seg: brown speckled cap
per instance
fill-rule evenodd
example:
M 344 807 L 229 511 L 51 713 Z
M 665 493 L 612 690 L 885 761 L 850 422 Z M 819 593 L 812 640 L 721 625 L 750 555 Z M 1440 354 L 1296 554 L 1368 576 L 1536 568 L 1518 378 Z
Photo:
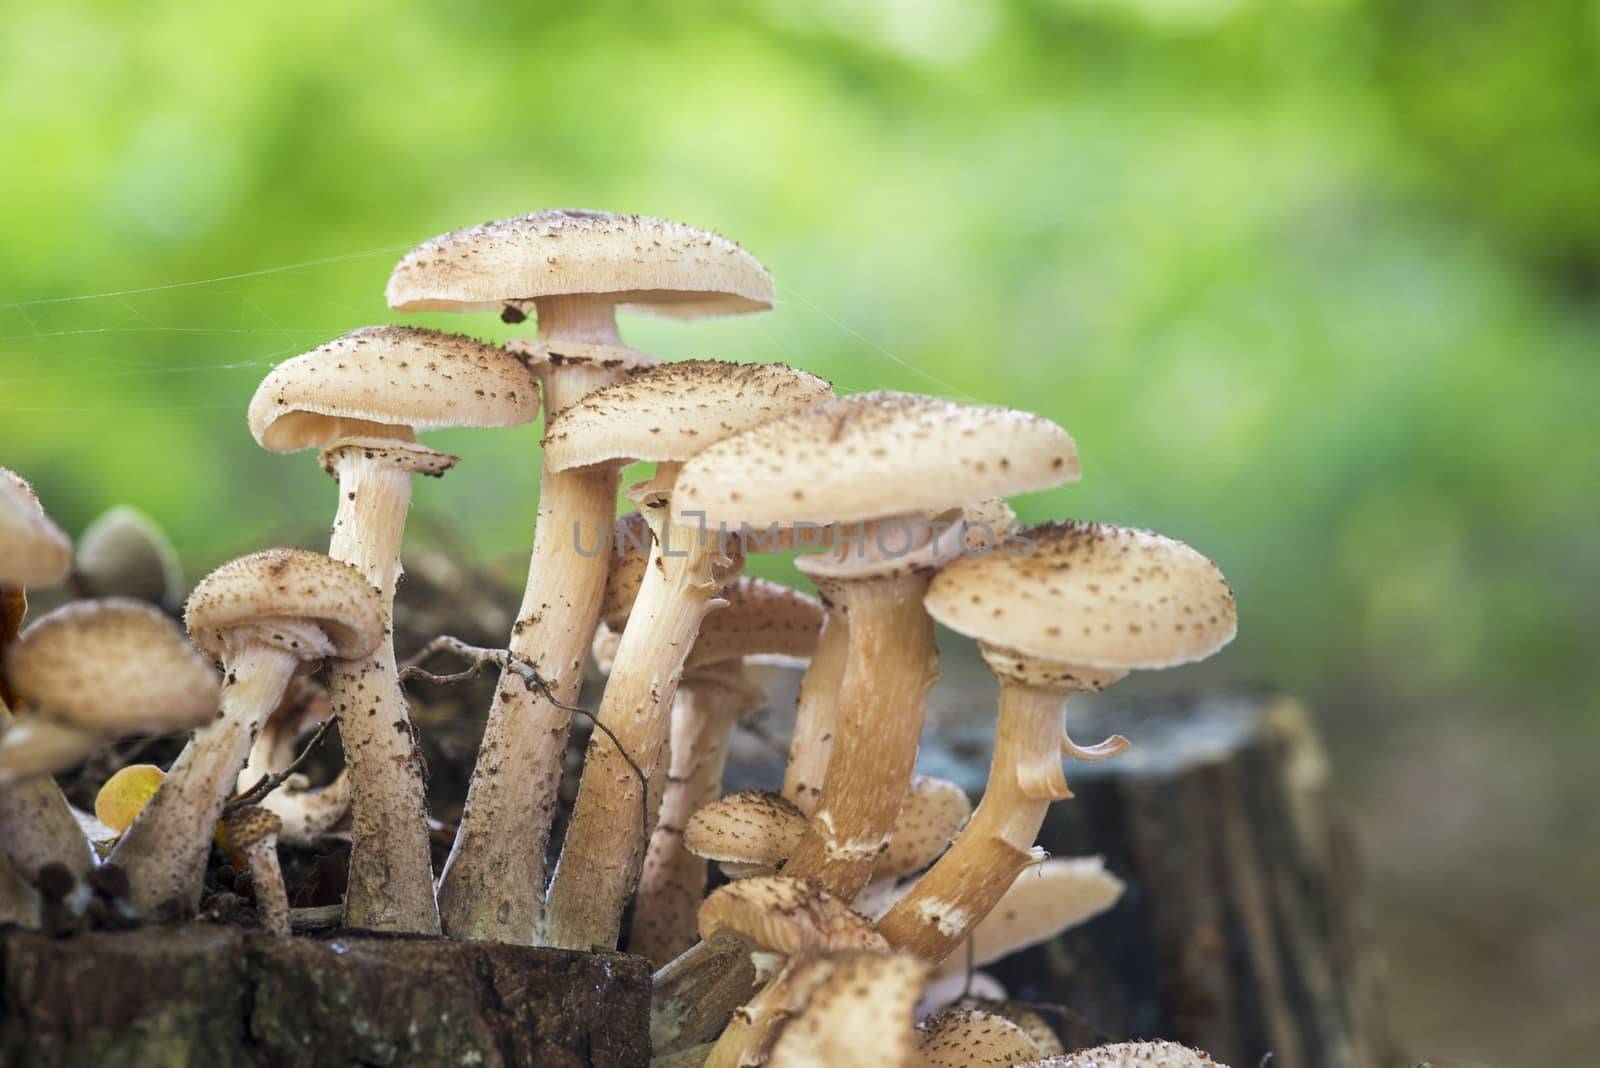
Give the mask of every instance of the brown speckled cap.
M 856 522 L 913 513 L 934 514 L 991 496 L 1041 490 L 1079 477 L 1077 454 L 1068 432 L 1043 417 L 1009 409 L 972 405 L 912 394 L 877 392 L 834 398 L 714 444 L 684 465 L 677 480 L 673 504 L 676 512 L 704 511 L 708 522 L 763 527 L 773 524 Z
M 216 673 L 170 618 L 146 602 L 122 598 L 71 602 L 37 619 L 8 651 L 7 670 L 12 690 L 27 706 L 46 712 L 67 724 L 109 734 L 186 730 L 209 722 L 217 712 L 220 682 Z
M 720 930 L 731 930 L 751 938 L 762 949 L 792 955 L 803 950 L 850 949 L 887 950 L 887 944 L 868 921 L 810 880 L 773 876 L 758 876 L 722 886 L 710 894 L 699 911 L 698 926 L 702 939 L 709 939 Z
M 522 363 L 502 349 L 457 335 L 397 325 L 360 328 L 275 367 L 260 384 L 248 408 L 248 423 L 253 436 L 266 448 L 283 452 L 327 444 L 341 437 L 359 435 L 362 423 L 426 430 L 448 427 L 506 427 L 530 422 L 539 414 L 539 380 Z
M 224 824 L 224 833 L 230 847 L 242 852 L 258 844 L 275 838 L 282 831 L 282 820 L 278 815 L 261 806 L 245 806 L 228 815 Z
M 557 295 L 608 295 L 626 310 L 669 318 L 692 319 L 768 310 L 775 299 L 770 275 L 752 256 L 728 239 L 669 220 L 582 210 L 552 210 L 488 223 L 440 235 L 417 246 L 396 265 L 386 288 L 387 303 L 396 310 L 498 310 L 507 303 Z
M 777 792 L 751 790 L 725 795 L 699 808 L 686 824 L 684 843 L 690 852 L 705 859 L 726 863 L 772 867 L 787 859 L 803 837 L 808 820 L 802 811 Z
M 800 1013 L 781 1024 L 768 1061 L 769 1068 L 881 1068 L 910 1065 L 913 1048 L 913 1018 L 926 966 L 911 954 L 862 951 L 834 951 L 802 964 L 792 981 L 794 987 L 812 991 Z
M 386 633 L 383 599 L 353 566 L 311 551 L 279 548 L 266 550 L 226 563 L 201 580 L 191 594 L 184 610 L 189 633 L 204 652 L 221 660 L 231 631 L 248 627 L 253 638 L 271 642 L 306 659 L 321 659 L 325 653 L 303 645 L 297 625 L 309 625 L 321 633 L 335 658 L 354 659 L 371 653 Z
M 1112 671 L 1161 668 L 1203 659 L 1230 641 L 1237 630 L 1233 596 L 1214 563 L 1183 543 L 1151 532 L 1102 524 L 1070 521 L 1038 525 L 1019 532 L 1029 551 L 1003 550 L 961 557 L 940 571 L 925 600 L 931 616 L 952 629 L 1001 649 L 1056 662 Z
M 545 464 L 551 470 L 640 461 L 685 461 L 713 444 L 760 423 L 795 412 L 833 396 L 829 383 L 814 375 L 782 364 L 736 363 L 688 359 L 640 371 L 583 398 L 550 421 L 543 443 Z
M 1004 1016 L 975 1007 L 955 1007 L 942 1010 L 929 1017 L 916 1030 L 917 1062 L 920 1068 L 997 1068 L 1034 1061 L 1039 1055 L 1039 1050 L 1025 1030 Z
M 827 613 L 818 600 L 801 591 L 755 577 L 744 576 L 723 589 L 720 595 L 728 604 L 706 615 L 685 664 L 690 669 L 749 657 L 797 663 L 808 659 L 814 650 Z
M 9 469 L 0 468 L 0 585 L 27 588 L 53 585 L 64 580 L 72 567 L 72 553 L 70 541 L 57 525 L 46 516 L 36 495 L 28 483 Z
M 644 516 L 637 510 L 617 517 L 614 526 L 608 533 L 612 540 L 609 546 L 610 561 L 598 620 L 619 633 L 624 628 L 646 572 L 653 535 Z
M 1166 1041 L 1137 1041 L 1104 1045 L 1081 1050 L 1033 1062 L 1028 1068 L 1226 1068 L 1201 1051 Z
M 934 777 L 918 775 L 913 776 L 892 831 L 888 846 L 873 867 L 873 878 L 906 876 L 931 864 L 949 845 L 971 814 L 972 806 L 965 792 L 954 782 Z

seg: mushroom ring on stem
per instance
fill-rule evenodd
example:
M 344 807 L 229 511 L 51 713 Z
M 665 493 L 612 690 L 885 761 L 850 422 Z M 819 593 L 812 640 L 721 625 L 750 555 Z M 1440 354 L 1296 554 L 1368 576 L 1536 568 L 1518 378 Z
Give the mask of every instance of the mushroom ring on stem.
M 282 452 L 318 446 L 324 468 L 339 481 L 339 500 L 328 555 L 355 566 L 382 595 L 389 633 L 370 656 L 334 665 L 328 684 L 339 720 L 351 787 L 352 840 L 345 922 L 352 927 L 415 933 L 438 933 L 421 758 L 416 751 L 409 710 L 399 686 L 392 640 L 392 611 L 413 474 L 442 475 L 457 459 L 415 442 L 415 431 L 450 427 L 510 427 L 532 421 L 539 411 L 539 386 L 530 371 L 506 351 L 459 336 L 405 327 L 370 327 L 353 332 L 278 366 L 263 380 L 249 407 L 250 430 L 264 447 Z
M 200 582 L 188 599 L 185 616 L 191 637 L 202 650 L 222 664 L 225 680 L 218 717 L 195 733 L 156 792 L 109 856 L 129 877 L 131 906 L 148 918 L 191 914 L 199 903 L 208 854 L 216 827 L 253 740 L 296 672 L 312 670 L 326 659 L 346 660 L 368 656 L 385 637 L 386 611 L 381 597 L 355 568 L 317 553 L 274 548 L 224 564 Z
M 1206 658 L 1231 640 L 1237 628 L 1232 594 L 1213 563 L 1183 543 L 1144 531 L 1073 521 L 1029 527 L 1023 534 L 1032 547 L 1027 556 L 998 552 L 963 558 L 935 578 L 927 598 L 928 612 L 951 629 L 979 640 L 984 657 L 1000 679 L 1001 692 L 996 740 L 989 780 L 978 810 L 951 848 L 877 924 L 890 943 L 935 963 L 943 961 L 1011 886 L 1019 872 L 1038 859 L 1033 845 L 1050 801 L 1071 797 L 1060 763 L 1061 754 L 1095 760 L 1121 752 L 1128 743 L 1118 736 L 1092 747 L 1075 744 L 1064 729 L 1064 706 L 1070 693 L 1102 689 L 1134 670 L 1169 667 Z
M 654 480 L 632 492 L 652 530 L 653 542 L 637 596 L 624 627 L 596 721 L 610 729 L 591 736 L 577 800 L 546 902 L 544 943 L 573 950 L 616 945 L 623 910 L 636 885 L 645 852 L 644 785 L 656 781 L 670 726 L 672 700 L 689 651 L 708 611 L 722 604 L 717 594 L 742 571 L 745 551 L 767 548 L 765 543 L 671 519 L 669 501 L 679 465 L 717 442 L 759 424 L 806 408 L 832 396 L 826 381 L 784 365 L 687 361 L 642 371 L 585 398 L 547 423 L 546 464 L 552 471 L 646 459 L 658 463 Z M 630 772 L 624 750 L 643 773 L 643 784 Z
M 507 349 L 523 358 L 543 382 L 547 421 L 632 368 L 659 362 L 622 344 L 615 321 L 618 310 L 685 320 L 768 310 L 774 301 L 771 278 L 755 259 L 724 238 L 670 221 L 587 211 L 556 210 L 489 223 L 431 238 L 406 255 L 391 274 L 385 296 L 395 310 L 499 311 L 509 323 L 537 314 L 538 337 L 509 341 Z M 439 899 L 444 931 L 454 937 L 531 944 L 540 921 L 546 845 L 557 799 L 570 722 L 568 708 L 577 696 L 605 580 L 607 554 L 578 552 L 579 538 L 607 528 L 615 512 L 618 470 L 610 466 L 556 472 L 544 467 L 527 586 L 508 644 L 509 653 L 551 682 L 550 694 L 535 694 L 504 673 L 495 693 L 455 841 L 440 882 Z

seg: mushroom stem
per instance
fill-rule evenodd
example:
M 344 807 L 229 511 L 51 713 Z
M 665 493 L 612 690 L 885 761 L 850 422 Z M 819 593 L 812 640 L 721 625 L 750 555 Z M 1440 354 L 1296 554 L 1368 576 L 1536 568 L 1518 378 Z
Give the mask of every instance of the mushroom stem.
M 715 595 L 742 570 L 743 556 L 725 553 L 721 537 L 691 526 L 661 524 L 647 564 L 645 577 L 623 633 L 596 720 L 615 737 L 597 729 L 591 739 L 571 821 L 547 899 L 545 944 L 559 948 L 580 949 L 616 945 L 623 909 L 638 880 L 644 850 L 647 819 L 641 819 L 642 785 L 654 780 L 670 723 L 670 710 L 685 659 L 707 611 L 722 604 Z M 630 756 L 638 771 L 625 760 L 618 746 Z
M 1066 685 L 1031 684 L 1002 675 L 996 742 L 988 782 L 980 805 L 952 845 L 904 898 L 876 923 L 879 931 L 894 948 L 907 950 L 932 963 L 941 962 L 994 907 L 1021 871 L 1036 861 L 1033 845 L 1051 800 L 1071 796 L 1060 769 L 1059 747 L 1063 732 L 1064 703 L 1074 688 Z
M 26 878 L 32 879 L 46 865 L 59 862 L 78 878 L 86 877 L 95 865 L 94 852 L 54 778 L 47 774 L 24 778 L 0 791 L 0 836 L 4 843 L 0 850 Z M 0 733 L 4 732 L 11 722 L 11 713 L 0 701 Z
M 258 927 L 272 934 L 286 936 L 290 934 L 289 907 L 285 883 L 279 861 L 276 836 L 268 836 L 246 849 L 256 904 Z
M 34 887 L 5 856 L 0 855 L 0 927 L 14 925 L 26 928 L 37 928 L 41 921 L 41 897 Z
M 661 799 L 660 810 L 644 862 L 627 949 L 661 966 L 692 946 L 697 939 L 697 912 L 706 890 L 707 861 L 688 851 L 683 840 L 686 824 L 697 809 L 719 798 L 730 736 L 739 718 L 761 695 L 745 678 L 737 661 L 727 671 L 701 670 L 683 677 L 671 707 L 670 766 Z
M 832 749 L 839 694 L 847 663 L 848 623 L 842 611 L 830 608 L 816 647 L 801 683 L 782 794 L 808 816 L 813 814 L 821 790 Z
M 434 895 L 422 762 L 416 748 L 408 707 L 399 686 L 392 636 L 393 599 L 400 568 L 399 558 L 413 472 L 390 461 L 383 450 L 335 449 L 325 451 L 338 471 L 339 504 L 330 541 L 329 556 L 355 566 L 383 597 L 387 635 L 369 657 L 329 663 L 329 694 L 338 718 L 351 786 L 352 841 L 344 922 L 351 927 L 394 932 L 439 934 L 439 917 Z
M 845 901 L 853 900 L 869 879 L 873 865 L 888 842 L 913 771 L 929 688 L 939 675 L 932 620 L 921 605 L 932 575 L 910 568 L 901 574 L 838 581 L 838 594 L 849 617 L 849 642 L 839 695 L 835 742 L 820 798 L 805 835 L 785 870 L 786 875 L 817 880 L 831 893 Z
M 493 698 L 458 830 L 439 884 L 439 905 L 444 932 L 453 938 L 533 945 L 541 921 L 546 849 L 557 802 L 570 725 L 569 706 L 578 695 L 605 588 L 620 471 L 611 466 L 542 473 L 533 548 L 524 596 L 507 645 L 512 656 L 532 666 L 547 682 L 553 699 L 528 689 L 517 675 L 503 672 Z M 539 339 L 551 345 L 563 340 L 619 344 L 612 303 L 592 298 L 550 297 L 537 300 Z M 546 421 L 586 395 L 618 379 L 614 370 L 579 362 L 542 368 Z
M 221 813 L 256 734 L 279 701 L 300 660 L 285 649 L 259 641 L 249 641 L 228 657 L 218 719 L 195 732 L 153 797 L 107 858 L 124 870 L 130 885 L 130 904 L 141 915 L 154 919 L 191 914 L 199 904 L 209 851 Z

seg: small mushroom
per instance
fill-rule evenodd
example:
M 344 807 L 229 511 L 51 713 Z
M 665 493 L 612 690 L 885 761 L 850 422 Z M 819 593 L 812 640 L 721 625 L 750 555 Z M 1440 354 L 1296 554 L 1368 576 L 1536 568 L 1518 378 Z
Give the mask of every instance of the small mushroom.
M 921 603 L 934 570 L 962 549 L 959 506 L 991 496 L 1043 489 L 1077 477 L 1076 451 L 1065 429 L 1028 413 L 897 393 L 866 393 L 826 401 L 725 440 L 685 464 L 677 479 L 671 507 L 683 514 L 703 513 L 709 522 L 765 528 L 773 524 L 827 523 L 835 529 L 831 552 L 799 557 L 799 566 L 849 618 L 847 660 L 837 704 L 843 710 L 821 795 L 806 835 L 786 871 L 819 881 L 847 901 L 859 894 L 889 836 L 912 773 L 927 695 L 938 672 L 932 622 Z
M 4 658 L 7 646 L 14 640 L 26 609 L 25 589 L 52 586 L 64 581 L 71 568 L 71 545 L 65 534 L 45 513 L 32 487 L 17 474 L 0 466 L 0 663 Z M 13 699 L 4 677 L 0 672 L 0 703 L 9 705 Z
M 544 943 L 565 949 L 615 945 L 623 910 L 638 881 L 647 844 L 638 833 L 628 834 L 642 803 L 641 783 L 622 754 L 629 753 L 646 783 L 655 779 L 670 728 L 672 700 L 688 654 L 707 612 L 724 604 L 718 594 L 743 568 L 744 551 L 760 549 L 753 538 L 727 537 L 703 524 L 672 518 L 669 501 L 679 465 L 717 442 L 766 421 L 801 410 L 831 396 L 831 387 L 819 377 L 782 365 L 687 361 L 645 370 L 589 395 L 549 421 L 546 436 L 546 467 L 554 471 L 646 460 L 657 462 L 655 479 L 633 494 L 654 536 L 640 588 L 627 620 L 596 719 L 606 729 L 591 736 L 577 799 L 547 898 Z
M 492 222 L 431 238 L 407 254 L 394 269 L 385 294 L 394 310 L 498 311 L 512 323 L 537 313 L 538 337 L 507 344 L 542 380 L 547 422 L 596 389 L 617 381 L 627 370 L 659 362 L 622 344 L 615 319 L 619 310 L 684 320 L 768 310 L 774 301 L 771 277 L 749 254 L 720 236 L 666 220 L 588 211 L 556 210 Z M 577 696 L 606 573 L 607 553 L 579 551 L 579 538 L 606 529 L 614 513 L 619 477 L 615 467 L 553 471 L 547 465 L 542 473 L 534 541 L 526 588 L 508 644 L 509 652 L 551 682 L 551 700 L 505 677 L 497 687 L 454 844 L 440 881 L 439 900 L 444 929 L 451 936 L 529 944 L 534 938 L 543 902 L 526 888 L 543 886 L 546 844 L 558 794 L 570 720 L 565 709 Z
M 202 580 L 188 598 L 185 615 L 190 635 L 203 652 L 221 662 L 226 678 L 218 717 L 197 732 L 173 764 L 160 788 L 109 856 L 129 877 L 131 907 L 146 918 L 191 914 L 199 902 L 210 843 L 228 797 L 256 735 L 297 671 L 310 670 L 328 659 L 343 660 L 370 656 L 385 636 L 387 615 L 382 598 L 354 567 L 313 552 L 273 548 L 225 564 Z
M 267 777 L 283 773 L 300 754 L 301 740 L 334 714 L 326 688 L 310 679 L 297 675 L 255 741 L 235 788 L 241 792 L 251 789 Z M 305 776 L 295 773 L 260 801 L 260 805 L 277 815 L 283 823 L 278 838 L 283 844 L 311 848 L 322 846 L 349 811 L 351 798 L 348 769 L 342 768 L 329 784 L 311 789 Z
M 438 933 L 422 763 L 416 750 L 409 710 L 399 686 L 392 639 L 392 614 L 406 516 L 414 474 L 441 476 L 457 459 L 416 442 L 416 432 L 447 427 L 509 427 L 529 422 L 539 414 L 539 386 L 527 368 L 500 348 L 436 331 L 390 326 L 360 329 L 275 367 L 259 386 L 249 406 L 249 428 L 262 446 L 282 453 L 318 446 L 324 468 L 339 481 L 339 499 L 328 555 L 355 566 L 381 594 L 389 632 L 371 656 L 333 665 L 328 676 L 351 782 L 352 839 L 345 921 L 351 927 L 400 932 Z
M 1041 1053 L 1035 1042 L 1022 1027 L 1000 1014 L 974 1007 L 959 1007 L 942 1010 L 930 1017 L 917 1027 L 914 1068 L 1001 1068 L 1036 1059 Z
M 110 509 L 91 522 L 80 536 L 75 554 L 74 585 L 89 597 L 125 597 L 149 602 L 173 613 L 181 606 L 186 586 L 176 552 L 165 532 L 145 513 L 131 506 L 121 505 Z
M 781 1024 L 767 1063 L 773 1068 L 890 1068 L 909 1064 L 913 1051 L 913 1014 L 926 965 L 911 955 L 856 951 L 839 951 L 823 954 L 804 965 L 796 985 L 813 987 L 807 1002 L 797 1015 Z M 820 980 L 807 973 L 821 973 Z
M 1137 1041 L 1103 1045 L 1030 1062 L 1021 1068 L 1227 1068 L 1200 1051 L 1168 1041 Z
M 967 556 L 947 567 L 933 583 L 926 602 L 930 614 L 954 630 L 978 639 L 984 656 L 1001 681 L 999 720 L 990 777 L 980 806 L 955 843 L 906 896 L 877 922 L 890 943 L 935 963 L 944 960 L 1011 887 L 1018 874 L 1038 859 L 1032 846 L 1050 802 L 1071 796 L 1059 762 L 1062 752 L 1084 760 L 1110 757 L 1128 745 L 1120 736 L 1089 747 L 1074 743 L 1063 728 L 1064 705 L 1071 692 L 1102 689 L 1137 668 L 1162 668 L 1202 659 L 1228 643 L 1236 631 L 1233 595 L 1213 563 L 1185 544 L 1148 532 L 1090 523 L 1064 522 L 1026 529 L 1029 552 Z
M 244 855 L 248 863 L 256 904 L 258 926 L 269 933 L 286 936 L 290 934 L 289 908 L 286 888 L 277 853 L 277 839 L 283 823 L 277 815 L 260 806 L 246 806 L 230 814 L 225 822 L 225 837 L 229 848 Z

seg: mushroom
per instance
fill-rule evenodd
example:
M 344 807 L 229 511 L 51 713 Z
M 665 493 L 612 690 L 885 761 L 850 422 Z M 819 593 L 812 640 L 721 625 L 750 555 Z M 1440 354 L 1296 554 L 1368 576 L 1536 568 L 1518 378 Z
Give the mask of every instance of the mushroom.
M 421 757 L 417 753 L 408 707 L 399 686 L 392 640 L 392 613 L 406 515 L 415 474 L 442 475 L 457 459 L 417 443 L 415 431 L 460 426 L 506 427 L 524 424 L 538 415 L 539 386 L 528 370 L 502 349 L 431 330 L 389 326 L 360 329 L 277 366 L 261 383 L 249 407 L 249 427 L 260 445 L 284 452 L 319 446 L 323 467 L 339 481 L 339 500 L 328 555 L 355 566 L 381 594 L 388 633 L 371 655 L 334 664 L 329 673 L 329 688 L 339 720 L 352 792 L 352 838 L 345 922 L 355 928 L 438 934 Z
M 885 945 L 867 922 L 813 881 L 772 876 L 746 879 L 719 888 L 706 899 L 699 914 L 700 935 L 708 942 L 720 933 L 741 937 L 754 945 L 760 965 L 778 969 L 757 995 L 736 1012 L 706 1061 L 707 1068 L 749 1068 L 766 1062 L 776 1027 L 803 1007 L 811 992 L 807 982 L 826 978 L 802 967 L 818 955 L 829 950 L 883 950 Z
M 235 786 L 241 792 L 251 789 L 267 777 L 283 773 L 300 754 L 301 739 L 333 715 L 330 697 L 323 686 L 303 676 L 297 676 L 257 737 Z M 279 839 L 283 844 L 304 847 L 319 847 L 349 811 L 351 798 L 348 769 L 341 768 L 336 777 L 325 786 L 310 788 L 304 775 L 294 774 L 258 802 L 282 820 Z
M 1024 1028 L 1002 1015 L 976 1007 L 957 1007 L 943 1010 L 931 1016 L 916 1028 L 916 1055 L 912 1063 L 917 1068 L 1002 1068 L 1037 1058 L 1042 1052 Z
M 991 496 L 1047 488 L 1078 476 L 1077 456 L 1070 436 L 1053 422 L 1025 413 L 897 393 L 866 393 L 827 401 L 716 444 L 683 466 L 671 506 L 682 514 L 704 513 L 709 522 L 759 527 L 808 521 L 834 524 L 834 548 L 828 553 L 800 557 L 799 566 L 849 618 L 847 660 L 838 699 L 841 720 L 820 799 L 805 836 L 785 871 L 814 879 L 847 901 L 860 892 L 889 836 L 912 773 L 927 692 L 938 673 L 932 623 L 921 603 L 934 569 L 962 550 L 959 506 Z
M 934 582 L 926 600 L 929 613 L 953 630 L 978 639 L 985 659 L 1000 679 L 1001 692 L 996 742 L 988 785 L 976 813 L 951 848 L 877 924 L 890 943 L 936 963 L 946 958 L 973 926 L 987 915 L 1023 869 L 1038 860 L 1032 847 L 1050 801 L 1071 797 L 1060 765 L 1060 754 L 1096 760 L 1120 753 L 1128 743 L 1119 736 L 1087 748 L 1072 741 L 1063 728 L 1064 701 L 1074 692 L 1103 689 L 1137 668 L 1163 668 L 1206 658 L 1232 639 L 1236 628 L 1233 596 L 1213 563 L 1183 543 L 1149 532 L 1071 521 L 1034 526 L 1023 532 L 1030 551 L 968 556 L 946 568 Z
M 506 321 L 521 322 L 533 308 L 539 331 L 532 340 L 514 339 L 506 347 L 527 362 L 543 382 L 547 422 L 591 391 L 615 382 L 626 370 L 658 362 L 621 344 L 615 319 L 619 310 L 685 320 L 766 310 L 774 304 L 771 277 L 751 256 L 725 238 L 666 220 L 587 211 L 555 210 L 494 222 L 434 237 L 408 253 L 393 270 L 385 295 L 394 310 L 500 311 Z M 496 689 L 456 838 L 439 885 L 439 901 L 445 932 L 455 937 L 532 943 L 539 922 L 542 887 L 547 839 L 559 791 L 570 717 L 565 708 L 577 697 L 605 577 L 606 554 L 578 552 L 578 537 L 609 529 L 620 476 L 613 467 L 557 471 L 544 467 L 528 582 L 509 641 L 509 652 L 551 682 L 549 695 L 531 692 L 508 675 Z
M 92 597 L 122 596 L 155 604 L 170 612 L 177 610 L 181 605 L 185 589 L 184 577 L 175 550 L 166 534 L 155 521 L 138 509 L 124 505 L 106 511 L 88 525 L 79 538 L 75 555 L 74 584 L 84 595 Z
M 1137 1041 L 1103 1045 L 1029 1062 L 1024 1068 L 1227 1068 L 1200 1051 L 1168 1041 Z
M 821 972 L 821 980 L 804 973 L 797 984 L 814 988 L 800 1013 L 780 1026 L 767 1063 L 773 1068 L 890 1068 L 908 1065 L 913 1051 L 913 1013 L 926 964 L 911 955 L 856 951 L 838 951 L 822 955 L 801 966 L 806 972 Z
M 744 551 L 780 547 L 707 531 L 705 525 L 671 519 L 668 503 L 679 465 L 719 441 L 768 420 L 802 410 L 832 395 L 830 386 L 818 377 L 783 365 L 687 361 L 646 370 L 590 395 L 547 422 L 545 464 L 554 471 L 646 460 L 658 463 L 654 480 L 633 493 L 654 536 L 649 559 L 621 638 L 596 721 L 607 729 L 591 736 L 575 806 L 547 898 L 543 942 L 554 947 L 579 949 L 616 944 L 623 909 L 639 878 L 646 842 L 636 831 L 643 785 L 653 780 L 670 727 L 672 699 L 687 656 L 707 612 L 722 604 L 717 594 L 742 571 Z M 631 772 L 625 752 L 638 767 L 644 783 Z
M 160 788 L 109 856 L 129 877 L 131 907 L 146 918 L 191 914 L 199 902 L 208 853 L 217 823 L 253 740 L 296 672 L 313 669 L 326 659 L 345 660 L 370 656 L 385 638 L 387 615 L 382 597 L 354 567 L 314 552 L 273 548 L 226 563 L 202 580 L 188 598 L 184 616 L 191 636 L 200 649 L 221 663 L 226 677 L 218 717 L 197 732 L 173 764 Z
M 22 875 L 6 855 L 0 854 L 0 929 L 9 924 L 27 928 L 40 927 L 42 902 L 38 891 L 31 882 Z
M 799 690 L 788 758 L 786 763 L 782 794 L 808 817 L 813 814 L 821 791 L 833 742 L 838 698 L 848 658 L 848 620 L 842 606 L 833 605 L 825 596 L 821 599 L 827 610 L 826 619 Z
M 229 848 L 244 855 L 249 867 L 256 905 L 258 927 L 271 934 L 286 936 L 290 934 L 289 909 L 286 889 L 277 851 L 277 839 L 283 823 L 275 813 L 258 806 L 246 806 L 228 815 L 224 825 L 224 833 Z
M 51 863 L 60 863 L 76 878 L 85 878 L 94 867 L 94 852 L 50 773 L 73 764 L 112 739 L 135 734 L 187 730 L 210 721 L 215 714 L 219 679 L 172 619 L 145 602 L 112 597 L 104 600 L 71 602 L 33 621 L 6 653 L 6 672 L 16 698 L 29 709 L 12 722 L 0 742 L 0 824 L 6 852 L 29 879 Z
M 27 607 L 24 592 L 27 588 L 53 586 L 64 580 L 71 569 L 71 546 L 66 534 L 45 514 L 32 486 L 10 470 L 0 466 L 0 661 L 4 657 L 6 648 L 15 637 Z M 10 706 L 12 698 L 5 679 L 0 675 L 0 703 Z

